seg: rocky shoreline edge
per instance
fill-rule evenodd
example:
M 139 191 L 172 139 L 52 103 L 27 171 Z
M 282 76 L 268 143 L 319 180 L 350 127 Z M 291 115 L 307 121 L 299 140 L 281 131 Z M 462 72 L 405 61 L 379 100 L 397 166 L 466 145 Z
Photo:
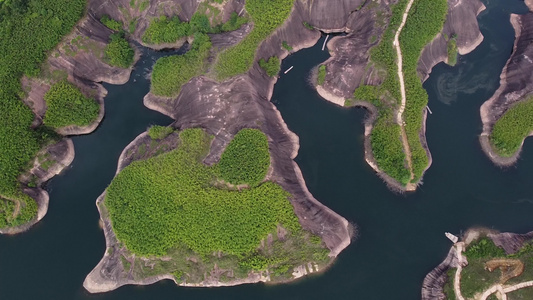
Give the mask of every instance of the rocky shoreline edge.
M 532 64 L 520 63 L 525 57 L 533 53 L 533 47 L 529 42 L 533 36 L 531 29 L 533 25 L 533 12 L 525 15 L 521 15 L 511 14 L 510 20 L 515 33 L 515 41 L 513 47 L 512 53 L 501 73 L 500 78 L 500 86 L 493 96 L 489 99 L 481 106 L 480 111 L 481 118 L 483 125 L 483 130 L 479 137 L 480 144 L 483 151 L 494 164 L 500 167 L 509 167 L 516 164 L 520 156 L 525 139 L 523 139 L 519 148 L 514 154 L 509 157 L 504 157 L 499 155 L 494 148 L 490 140 L 490 135 L 494 125 L 504 114 L 510 107 L 526 98 L 533 93 L 533 83 L 528 76 L 533 69 Z M 533 136 L 532 132 L 527 136 Z

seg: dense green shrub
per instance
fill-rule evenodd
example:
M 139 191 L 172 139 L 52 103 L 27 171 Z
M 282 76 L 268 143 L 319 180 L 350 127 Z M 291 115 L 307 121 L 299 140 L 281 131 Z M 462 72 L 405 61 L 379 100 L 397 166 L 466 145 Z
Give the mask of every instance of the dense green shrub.
M 51 127 L 58 128 L 71 125 L 86 126 L 93 122 L 97 119 L 99 112 L 99 104 L 92 99 L 84 96 L 77 87 L 65 80 L 53 85 L 44 97 L 47 106 L 47 110 L 43 120 L 46 125 Z
M 224 152 L 221 158 L 219 165 L 220 177 L 231 184 L 247 184 L 251 186 L 256 186 L 264 179 L 270 165 L 270 159 L 268 143 L 266 136 L 260 131 L 256 129 L 244 129 L 237 133 Z
M 319 85 L 323 85 L 325 81 L 326 73 L 326 66 L 324 65 L 320 65 L 318 68 L 317 80 L 317 84 Z
M 176 16 L 169 19 L 165 16 L 162 16 L 157 19 L 154 19 L 144 33 L 142 38 L 143 42 L 150 44 L 174 43 L 181 38 L 188 36 L 190 31 L 190 27 L 189 23 L 185 22 L 181 22 L 179 18 Z
M 282 42 L 282 47 L 288 51 L 289 51 L 289 52 L 293 50 L 293 48 L 285 41 Z
M 122 68 L 129 68 L 133 64 L 134 58 L 135 53 L 133 49 L 126 39 L 124 38 L 122 34 L 114 34 L 110 37 L 111 39 L 110 43 L 106 46 L 105 51 L 105 58 L 107 62 L 111 65 Z
M 69 32 L 83 14 L 86 4 L 86 0 L 41 0 L 39 1 L 16 1 L 4 2 L 0 9 L 0 108 L 0 163 L 0 196 L 9 199 L 15 199 L 21 202 L 25 208 L 37 207 L 35 202 L 20 191 L 17 179 L 21 172 L 37 152 L 46 138 L 40 130 L 34 131 L 30 129 L 34 116 L 29 108 L 19 100 L 23 95 L 20 79 L 23 74 L 35 76 L 40 73 L 40 66 L 47 56 L 49 50 L 54 49 L 63 36 Z M 6 218 L 6 213 L 0 213 L 0 220 Z M 29 209 L 22 212 L 27 211 L 34 214 L 37 209 Z
M 109 212 L 113 227 L 118 239 L 132 252 L 140 256 L 165 255 L 168 249 L 181 245 L 203 255 L 209 255 L 217 251 L 242 257 L 255 251 L 263 238 L 275 231 L 279 223 L 293 233 L 297 233 L 302 230 L 291 204 L 287 199 L 290 195 L 275 183 L 267 182 L 257 187 L 238 191 L 218 188 L 213 185 L 216 180 L 216 166 L 208 167 L 201 162 L 209 150 L 211 138 L 201 129 L 187 129 L 180 133 L 181 144 L 178 149 L 146 160 L 135 161 L 119 173 L 107 190 L 104 203 Z
M 248 19 L 244 17 L 239 17 L 236 12 L 232 12 L 230 18 L 227 22 L 222 25 L 221 30 L 223 32 L 233 31 L 238 29 L 243 25 L 248 22 Z
M 178 95 L 181 89 L 181 86 L 196 76 L 198 76 L 205 72 L 206 65 L 205 61 L 207 58 L 212 45 L 207 34 L 197 33 L 195 37 L 190 50 L 183 55 L 178 55 L 160 58 L 153 67 L 151 91 L 156 95 L 169 97 Z
M 259 66 L 266 72 L 268 76 L 272 77 L 277 75 L 279 73 L 280 69 L 280 61 L 278 57 L 277 56 L 273 56 L 266 60 L 263 57 L 259 62 Z
M 20 200 L 16 201 L 20 203 L 20 209 L 19 213 L 15 216 L 13 215 L 15 210 L 16 205 L 14 201 L 7 200 L 0 198 L 0 228 L 11 227 L 22 225 L 32 220 L 36 215 L 38 207 L 35 201 L 25 194 Z
M 266 38 L 278 27 L 284 22 L 289 15 L 293 5 L 294 0 L 247 0 L 245 7 L 254 24 L 253 31 L 237 45 L 224 51 L 219 56 L 215 68 L 216 75 L 221 80 L 240 74 L 247 72 L 251 67 L 254 61 L 256 50 L 261 42 Z
M 454 37 L 452 37 L 452 38 L 448 40 L 447 46 L 448 64 L 451 66 L 455 66 L 457 62 L 458 51 L 456 38 Z
M 533 130 L 533 97 L 529 97 L 529 98 L 514 105 L 506 111 L 504 115 L 496 122 L 490 135 L 490 140 L 496 153 L 501 156 L 508 157 L 514 155 L 519 149 L 523 141 Z
M 107 15 L 103 15 L 100 20 L 102 23 L 103 24 L 110 29 L 114 30 L 115 31 L 120 31 L 122 28 L 122 23 L 119 22 L 111 18 Z
M 151 139 L 158 140 L 164 139 L 165 138 L 173 132 L 174 132 L 174 128 L 170 127 L 154 125 L 155 126 L 150 127 L 148 131 L 148 135 L 149 135 Z
M 506 257 L 505 251 L 501 248 L 495 245 L 491 239 L 484 237 L 470 244 L 466 249 L 465 254 L 468 259 L 487 258 Z

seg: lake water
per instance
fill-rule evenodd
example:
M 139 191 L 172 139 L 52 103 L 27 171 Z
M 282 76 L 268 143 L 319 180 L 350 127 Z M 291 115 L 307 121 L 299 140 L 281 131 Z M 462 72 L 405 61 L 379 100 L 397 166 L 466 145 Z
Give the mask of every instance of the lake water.
M 391 193 L 363 160 L 363 126 L 366 110 L 356 108 L 344 109 L 322 100 L 307 83 L 306 79 L 311 68 L 329 57 L 326 51 L 321 51 L 321 41 L 313 48 L 302 50 L 283 61 L 282 70 L 295 65 L 291 72 L 282 76 L 276 85 L 272 100 L 281 112 L 290 129 L 300 136 L 301 146 L 297 161 L 303 172 L 308 187 L 315 197 L 359 227 L 359 236 L 338 258 L 335 264 L 327 271 L 290 284 L 274 286 L 258 284 L 226 288 L 203 289 L 178 287 L 168 281 L 144 287 L 129 286 L 101 295 L 90 295 L 82 287 L 83 280 L 101 258 L 105 250 L 104 236 L 98 225 L 99 216 L 94 202 L 113 178 L 119 154 L 127 144 L 152 124 L 168 125 L 173 120 L 143 107 L 142 99 L 149 89 L 149 82 L 145 78 L 156 58 L 169 53 L 157 53 L 146 50 L 130 81 L 124 86 L 107 85 L 106 116 L 98 130 L 91 135 L 75 137 L 76 159 L 67 171 L 50 181 L 47 187 L 51 199 L 48 215 L 27 233 L 15 236 L 0 236 L 0 299 L 117 299 L 307 299 L 419 299 L 423 277 L 443 259 L 452 244 L 444 236 L 445 230 L 458 234 L 472 226 L 485 226 L 503 231 L 526 232 L 533 229 L 533 140 L 526 141 L 521 159 L 516 167 L 503 170 L 496 167 L 485 157 L 478 143 L 478 136 L 482 128 L 478 107 L 498 89 L 500 72 L 511 52 L 514 36 L 508 13 L 526 13 L 522 0 L 490 0 L 484 2 L 488 8 L 478 17 L 485 40 L 474 52 L 460 58 L 456 67 L 438 64 L 424 86 L 429 92 L 429 105 L 434 113 L 427 120 L 427 138 L 434 162 L 424 178 L 424 185 L 415 193 L 404 195 Z

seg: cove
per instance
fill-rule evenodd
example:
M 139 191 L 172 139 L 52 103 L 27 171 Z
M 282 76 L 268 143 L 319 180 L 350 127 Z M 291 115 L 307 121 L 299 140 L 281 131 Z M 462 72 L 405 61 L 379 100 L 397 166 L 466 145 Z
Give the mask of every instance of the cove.
M 434 161 L 424 178 L 424 185 L 414 194 L 402 195 L 391 193 L 363 160 L 363 120 L 367 115 L 364 109 L 343 109 L 321 99 L 306 81 L 311 68 L 328 58 L 327 51 L 321 51 L 323 38 L 312 48 L 302 50 L 283 61 L 282 71 L 294 65 L 293 70 L 279 79 L 272 98 L 290 129 L 300 137 L 301 148 L 296 160 L 303 172 L 308 188 L 317 199 L 359 227 L 359 237 L 342 253 L 329 271 L 287 285 L 271 286 L 262 284 L 225 288 L 204 289 L 176 287 L 172 282 L 163 282 L 144 287 L 126 286 L 108 294 L 90 295 L 81 287 L 85 277 L 100 259 L 105 249 L 104 236 L 98 225 L 99 217 L 94 202 L 113 178 L 120 153 L 127 144 L 151 124 L 168 125 L 173 120 L 143 107 L 142 98 L 149 90 L 149 82 L 145 77 L 158 57 L 170 54 L 145 51 L 128 84 L 120 86 L 107 85 L 106 116 L 98 130 L 91 135 L 75 137 L 76 158 L 71 168 L 48 183 L 51 200 L 48 215 L 27 233 L 11 237 L 0 235 L 0 294 L 2 299 L 290 299 L 419 299 L 423 277 L 442 260 L 451 246 L 443 232 L 459 233 L 472 226 L 485 226 L 503 231 L 522 232 L 533 230 L 533 142 L 527 139 L 517 167 L 502 170 L 492 165 L 482 152 L 478 142 L 481 125 L 478 108 L 498 88 L 500 72 L 511 52 L 514 35 L 509 20 L 509 12 L 526 13 L 522 0 L 491 0 L 484 2 L 488 9 L 478 16 L 485 40 L 474 52 L 461 58 L 454 68 L 439 63 L 424 86 L 429 92 L 429 105 L 434 113 L 428 117 L 427 137 Z

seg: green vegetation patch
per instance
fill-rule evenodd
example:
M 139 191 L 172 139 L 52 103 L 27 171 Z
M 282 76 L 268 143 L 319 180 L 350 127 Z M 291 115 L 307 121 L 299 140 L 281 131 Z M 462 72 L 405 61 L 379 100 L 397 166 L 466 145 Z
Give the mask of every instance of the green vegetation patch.
M 277 56 L 273 56 L 266 60 L 263 57 L 259 62 L 259 66 L 265 71 L 268 76 L 273 77 L 277 75 L 279 73 L 280 69 L 280 61 L 278 57 Z
M 110 37 L 111 39 L 110 43 L 106 46 L 105 51 L 105 60 L 111 65 L 122 68 L 129 68 L 133 64 L 135 52 L 127 40 L 123 36 L 122 34 L 114 34 Z
M 222 25 L 221 30 L 223 32 L 233 31 L 238 29 L 243 25 L 248 22 L 248 19 L 244 17 L 239 17 L 237 13 L 236 12 L 232 12 L 230 18 L 227 22 Z
M 181 89 L 181 86 L 196 76 L 203 74 L 206 69 L 206 60 L 212 45 L 207 35 L 202 33 L 196 33 L 190 50 L 183 55 L 178 55 L 160 58 L 153 67 L 151 92 L 160 96 L 170 97 L 178 95 Z
M 468 259 L 485 258 L 489 258 L 505 257 L 506 255 L 503 249 L 495 245 L 491 239 L 484 237 L 486 238 L 482 238 L 475 242 L 470 244 L 466 249 L 465 254 Z
M 165 138 L 173 132 L 175 130 L 171 127 L 161 126 L 155 125 L 151 127 L 150 127 L 148 131 L 148 135 L 149 135 L 151 139 L 158 140 L 164 139 Z
M 188 36 L 190 31 L 190 26 L 188 22 L 181 22 L 177 16 L 170 18 L 165 17 L 167 16 L 162 16 L 152 21 L 142 37 L 143 42 L 150 44 L 173 43 L 177 41 L 181 38 Z
M 99 114 L 99 104 L 94 100 L 83 95 L 77 87 L 65 80 L 63 80 L 53 85 L 44 97 L 47 105 L 47 110 L 43 122 L 48 126 L 56 128 L 59 128 L 72 125 L 81 126 L 87 126 L 96 120 Z
M 526 100 L 519 102 L 508 109 L 499 120 L 495 123 L 492 131 L 490 135 L 490 141 L 496 153 L 501 156 L 505 157 L 509 157 L 515 154 L 519 149 L 523 141 L 533 130 L 533 97 L 529 96 Z
M 257 186 L 266 176 L 270 163 L 270 157 L 267 137 L 260 131 L 256 129 L 244 129 L 235 135 L 234 139 L 230 143 L 222 155 L 219 166 L 220 177 L 227 182 L 236 185 L 243 184 L 247 184 L 251 186 Z
M 0 228 L 11 227 L 22 225 L 29 222 L 36 216 L 38 208 L 36 203 L 33 199 L 26 195 L 21 195 L 18 200 L 9 200 L 0 198 Z M 19 206 L 17 210 L 17 205 Z
M 28 207 L 35 207 L 30 198 L 21 192 L 17 178 L 38 151 L 41 146 L 46 143 L 47 137 L 41 129 L 33 130 L 30 127 L 34 118 L 33 113 L 20 99 L 24 96 L 20 80 L 23 74 L 34 76 L 40 74 L 40 66 L 49 53 L 72 28 L 81 17 L 85 8 L 86 0 L 42 0 L 40 1 L 12 1 L 0 3 L 0 108 L 0 174 L 0 197 L 26 202 Z M 1 219 L 6 214 L 0 214 Z
M 288 41 L 283 41 L 282 43 L 282 47 L 288 51 L 289 51 L 289 52 L 293 50 L 293 47 L 290 46 L 287 42 Z
M 103 15 L 100 20 L 102 24 L 103 24 L 110 29 L 116 31 L 118 31 L 122 30 L 122 23 L 111 18 L 107 15 Z
M 447 47 L 448 63 L 451 66 L 455 66 L 457 62 L 458 52 L 456 37 L 455 33 L 448 41 L 447 43 Z
M 253 64 L 256 51 L 260 43 L 265 39 L 278 27 L 287 19 L 292 9 L 294 0 L 247 0 L 245 7 L 254 24 L 252 32 L 247 36 L 237 45 L 221 53 L 218 58 L 215 68 L 216 76 L 221 80 L 225 79 L 247 72 Z
M 324 65 L 320 65 L 318 68 L 317 80 L 317 84 L 319 85 L 323 85 L 325 81 L 326 73 L 326 66 Z
M 105 201 L 117 238 L 132 252 L 141 256 L 157 256 L 166 255 L 170 249 L 178 247 L 190 249 L 200 256 L 207 257 L 214 252 L 221 251 L 225 254 L 245 257 L 256 250 L 262 240 L 270 233 L 275 233 L 277 226 L 281 225 L 293 234 L 301 233 L 302 229 L 288 199 L 290 195 L 275 183 L 266 182 L 256 187 L 239 191 L 216 187 L 218 166 L 207 167 L 202 162 L 210 147 L 211 138 L 202 129 L 187 129 L 180 133 L 181 144 L 178 149 L 146 160 L 135 161 L 118 174 L 107 190 Z

